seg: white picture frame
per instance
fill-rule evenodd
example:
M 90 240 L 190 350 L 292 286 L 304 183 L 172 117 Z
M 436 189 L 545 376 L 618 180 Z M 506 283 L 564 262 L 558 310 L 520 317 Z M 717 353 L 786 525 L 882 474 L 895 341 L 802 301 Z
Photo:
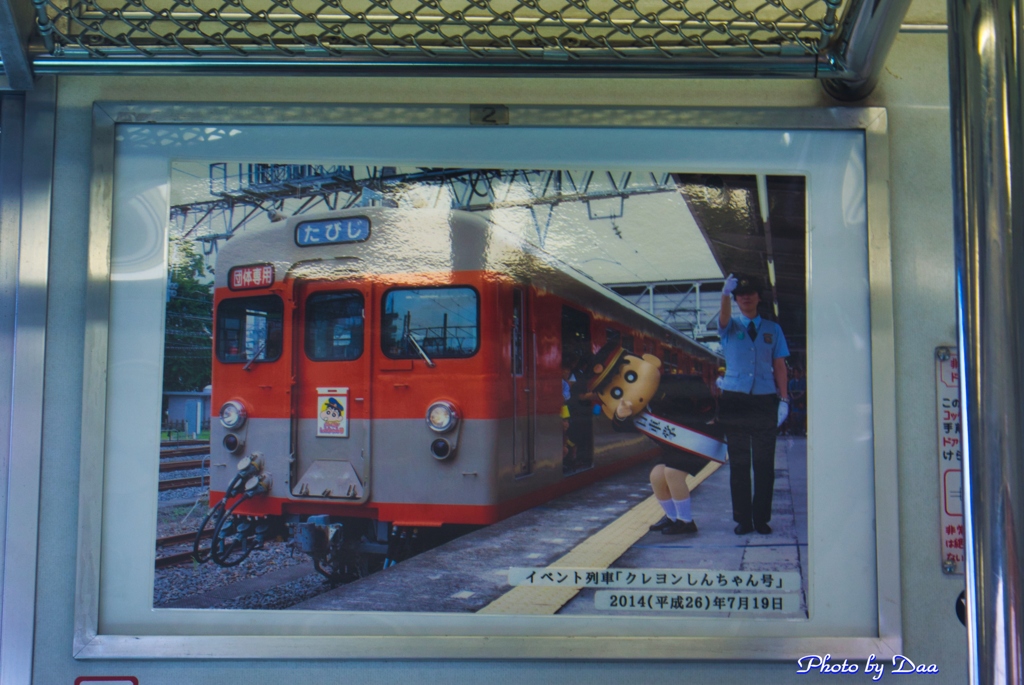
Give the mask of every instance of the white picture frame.
M 470 127 L 467 106 L 346 106 L 183 105 L 159 103 L 97 103 L 94 109 L 92 184 L 74 656 L 83 659 L 146 658 L 391 659 L 395 658 L 664 659 L 793 659 L 827 652 L 833 659 L 890 659 L 901 650 L 899 530 L 872 524 L 897 519 L 894 341 L 889 246 L 888 155 L 886 115 L 884 109 L 755 110 L 511 107 L 509 127 Z M 128 458 L 134 438 L 124 418 L 127 411 L 159 415 L 159 388 L 133 384 L 140 370 L 150 375 L 160 353 L 134 339 L 134 331 L 160 325 L 166 266 L 160 244 L 112 254 L 112 237 L 127 210 L 162 218 L 171 159 L 308 159 L 324 143 L 350 160 L 397 157 L 443 165 L 516 168 L 671 168 L 682 171 L 804 174 L 808 183 L 808 337 L 815 339 L 811 396 L 834 399 L 812 405 L 811 432 L 821 436 L 808 458 L 812 617 L 805 621 L 731 623 L 706 619 L 565 620 L 553 617 L 360 614 L 298 612 L 154 610 L 144 567 L 152 568 L 152 545 L 132 535 L 151 515 L 138 492 L 151 492 L 147 467 Z M 224 129 L 223 144 L 197 150 L 182 133 L 191 127 Z

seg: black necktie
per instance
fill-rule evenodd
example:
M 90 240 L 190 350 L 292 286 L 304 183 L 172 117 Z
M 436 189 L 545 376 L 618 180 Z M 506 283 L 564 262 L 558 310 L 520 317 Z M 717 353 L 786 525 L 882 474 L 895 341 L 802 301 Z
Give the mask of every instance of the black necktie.
M 753 321 L 749 321 L 747 329 L 747 332 L 752 342 L 756 341 L 757 333 L 757 329 Z

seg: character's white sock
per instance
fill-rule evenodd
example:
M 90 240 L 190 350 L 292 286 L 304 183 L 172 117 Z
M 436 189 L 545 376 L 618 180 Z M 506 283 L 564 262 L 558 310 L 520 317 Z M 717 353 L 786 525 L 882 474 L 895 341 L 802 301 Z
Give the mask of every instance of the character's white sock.
M 683 500 L 672 500 L 675 510 L 676 518 L 685 522 L 689 522 L 692 521 L 691 507 L 691 498 L 687 498 Z
M 668 518 L 673 521 L 677 520 L 675 501 L 670 499 L 666 500 L 659 500 L 658 501 Z

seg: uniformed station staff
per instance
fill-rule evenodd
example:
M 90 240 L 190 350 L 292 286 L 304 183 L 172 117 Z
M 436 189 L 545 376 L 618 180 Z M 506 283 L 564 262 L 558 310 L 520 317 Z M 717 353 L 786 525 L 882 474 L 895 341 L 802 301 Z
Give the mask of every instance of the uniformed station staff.
M 728 445 L 733 516 L 737 524 L 734 531 L 738 536 L 750 533 L 769 534 L 775 474 L 776 429 L 788 415 L 788 391 L 786 359 L 790 353 L 779 324 L 762 318 L 758 313 L 761 289 L 758 281 L 751 277 L 729 274 L 723 287 L 718 330 L 726 361 L 719 415 Z M 732 317 L 732 296 L 741 313 Z M 753 496 L 751 486 L 751 468 L 753 472 Z

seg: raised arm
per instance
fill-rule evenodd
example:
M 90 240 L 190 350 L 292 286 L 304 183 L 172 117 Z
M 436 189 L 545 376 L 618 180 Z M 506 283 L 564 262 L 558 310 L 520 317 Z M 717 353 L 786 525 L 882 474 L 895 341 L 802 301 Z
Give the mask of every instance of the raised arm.
M 733 274 L 729 274 L 723 286 L 719 319 L 719 329 L 723 329 L 727 327 L 731 319 L 731 311 L 732 293 L 738 285 L 737 280 Z

